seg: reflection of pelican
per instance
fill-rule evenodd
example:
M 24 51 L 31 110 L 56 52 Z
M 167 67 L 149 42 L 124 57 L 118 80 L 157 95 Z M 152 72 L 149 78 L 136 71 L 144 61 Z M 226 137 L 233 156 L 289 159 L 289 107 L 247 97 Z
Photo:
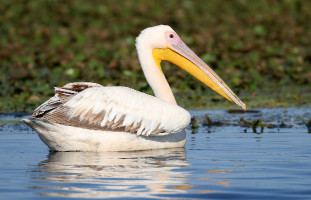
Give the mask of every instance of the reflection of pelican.
M 191 74 L 203 83 L 227 99 L 246 109 L 245 105 L 231 90 L 214 71 L 188 48 L 173 29 L 168 26 L 161 25 L 144 30 L 137 39 L 136 47 L 145 77 L 155 93 L 156 98 L 125 87 L 106 87 L 93 83 L 70 83 L 61 88 L 56 88 L 54 96 L 37 108 L 31 118 L 23 121 L 39 133 L 40 138 L 53 150 L 62 151 L 123 151 L 181 147 L 185 145 L 186 138 L 185 129 L 190 121 L 190 114 L 185 110 L 177 105 L 172 92 L 161 69 L 161 61 L 166 60 L 175 64 Z
M 163 194 L 169 194 L 180 193 L 181 191 L 171 187 L 185 184 L 187 176 L 186 171 L 178 170 L 187 166 L 188 164 L 185 158 L 185 151 L 183 148 L 169 149 L 147 151 L 131 152 L 115 152 L 107 153 L 85 152 L 60 152 L 50 153 L 48 160 L 41 162 L 36 172 L 43 172 L 33 178 L 39 182 L 41 187 L 42 180 L 49 186 L 44 188 L 44 192 L 39 194 L 46 196 L 58 196 L 82 198 L 127 197 L 156 197 L 152 195 Z M 57 183 L 57 188 L 49 185 L 48 182 Z M 58 193 L 45 191 L 50 190 L 61 190 Z

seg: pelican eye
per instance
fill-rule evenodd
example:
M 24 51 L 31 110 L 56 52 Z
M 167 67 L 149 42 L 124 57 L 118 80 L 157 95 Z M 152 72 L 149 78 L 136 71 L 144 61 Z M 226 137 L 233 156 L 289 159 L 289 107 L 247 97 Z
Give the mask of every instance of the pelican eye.
M 169 35 L 170 38 L 174 38 L 174 35 L 172 34 Z

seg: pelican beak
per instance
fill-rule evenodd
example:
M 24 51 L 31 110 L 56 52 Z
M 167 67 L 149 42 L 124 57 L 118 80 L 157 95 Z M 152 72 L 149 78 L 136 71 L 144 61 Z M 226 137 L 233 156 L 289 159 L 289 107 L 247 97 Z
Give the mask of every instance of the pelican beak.
M 156 63 L 161 70 L 160 61 L 164 60 L 168 61 L 178 66 L 186 71 L 206 85 L 219 94 L 225 98 L 241 107 L 244 111 L 247 109 L 246 105 L 240 100 L 221 78 L 203 61 L 185 44 L 175 32 L 167 32 L 166 35 L 167 47 L 162 49 L 153 49 L 153 56 Z

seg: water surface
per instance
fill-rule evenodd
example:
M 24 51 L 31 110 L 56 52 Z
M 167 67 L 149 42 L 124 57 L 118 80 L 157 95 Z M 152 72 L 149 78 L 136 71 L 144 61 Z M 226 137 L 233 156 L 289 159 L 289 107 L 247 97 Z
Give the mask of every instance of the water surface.
M 0 187 L 1 199 L 63 199 L 76 198 L 173 199 L 311 199 L 311 136 L 305 125 L 310 118 L 311 109 L 262 109 L 258 112 L 243 114 L 231 114 L 223 110 L 203 111 L 191 111 L 192 116 L 195 116 L 199 124 L 199 128 L 195 132 L 189 125 L 186 148 L 131 152 L 100 153 L 84 152 L 61 152 L 51 153 L 34 132 L 25 126 L 14 121 L 24 117 L 23 115 L 0 115 L 1 122 L 0 131 Z M 252 133 L 252 128 L 242 127 L 239 122 L 241 117 L 249 121 L 260 119 L 265 123 L 275 124 L 273 129 L 265 128 L 262 134 Z M 214 121 L 225 123 L 221 126 L 202 126 L 206 114 Z

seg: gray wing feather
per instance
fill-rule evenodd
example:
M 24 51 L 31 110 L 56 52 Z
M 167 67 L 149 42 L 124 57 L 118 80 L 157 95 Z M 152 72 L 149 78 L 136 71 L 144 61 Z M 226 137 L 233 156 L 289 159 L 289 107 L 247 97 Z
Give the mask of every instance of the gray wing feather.
M 95 83 L 83 82 L 76 82 L 74 83 L 69 83 L 62 87 L 55 87 L 54 90 L 56 94 L 52 97 L 46 101 L 34 110 L 33 117 L 38 117 L 42 116 L 51 111 L 55 109 L 68 101 L 74 96 L 80 92 L 88 88 L 93 87 L 103 87 L 100 85 Z
M 56 95 L 52 97 L 48 100 L 42 104 L 37 108 L 34 111 L 33 115 L 31 116 L 36 117 L 37 117 L 56 108 L 60 105 L 61 105 L 61 102 L 57 95 Z

